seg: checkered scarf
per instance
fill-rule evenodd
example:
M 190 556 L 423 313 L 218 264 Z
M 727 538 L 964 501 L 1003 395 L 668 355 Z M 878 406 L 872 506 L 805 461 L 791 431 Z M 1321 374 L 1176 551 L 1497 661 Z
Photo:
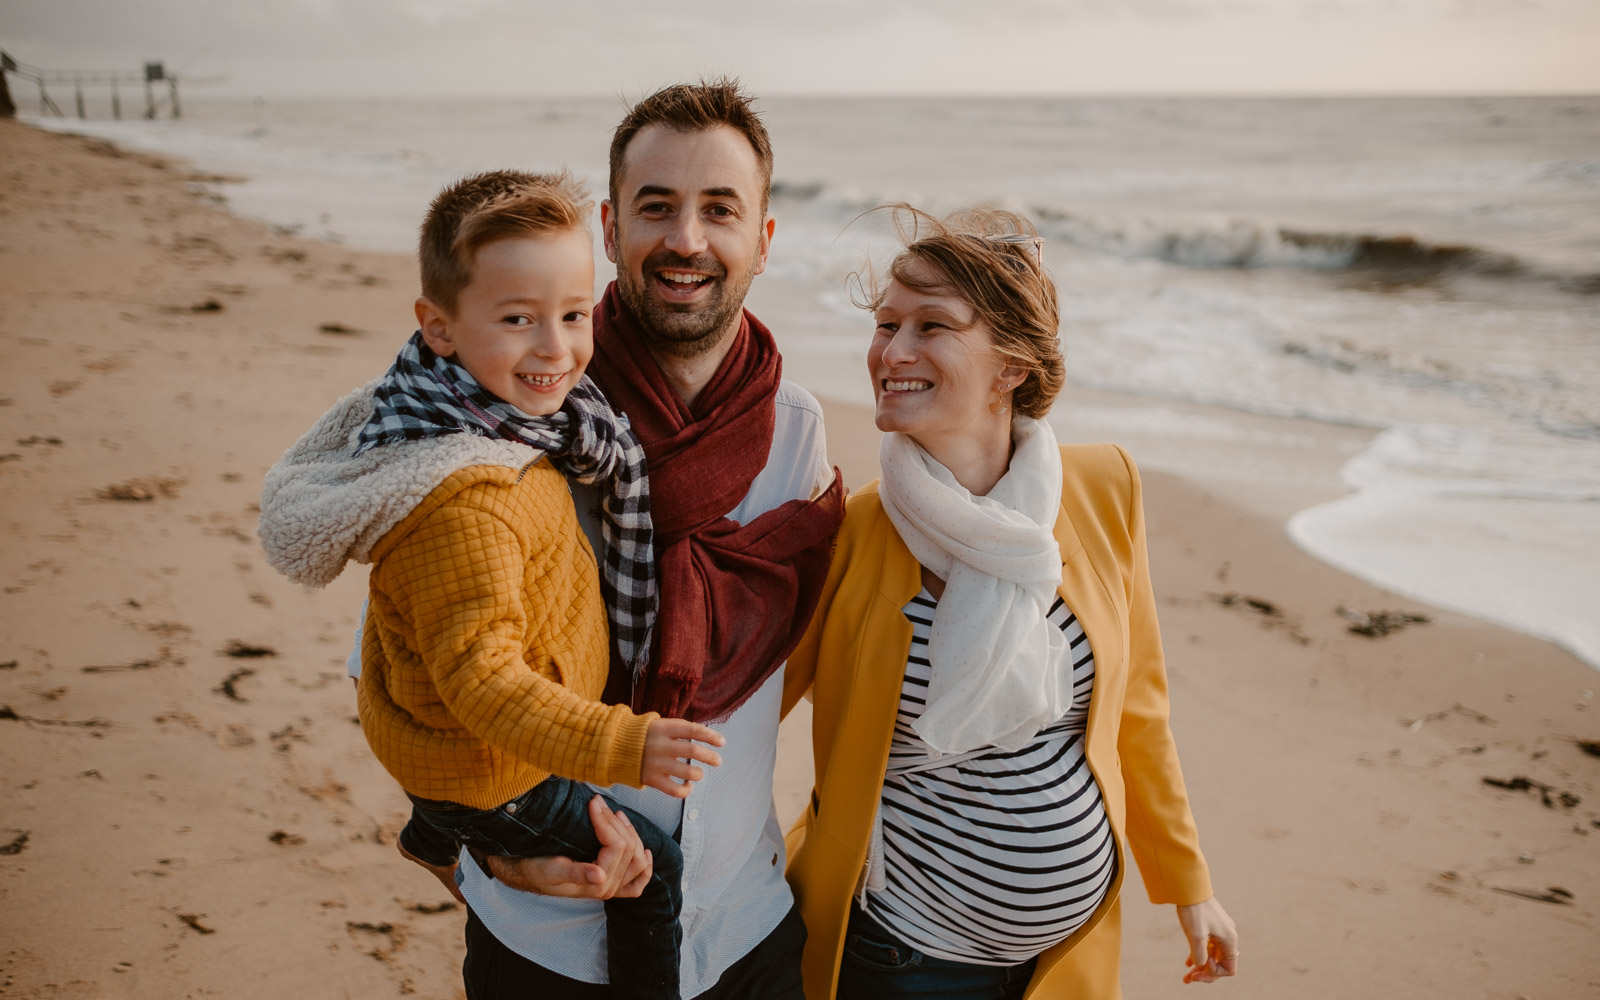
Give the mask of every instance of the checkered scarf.
M 609 617 L 612 656 L 638 679 L 648 663 L 656 605 L 656 572 L 653 549 L 653 532 L 644 450 L 624 415 L 614 409 L 587 375 L 581 377 L 555 415 L 530 416 L 486 390 L 461 364 L 432 352 L 418 331 L 409 340 L 374 391 L 372 416 L 359 435 L 355 454 L 390 443 L 463 432 L 521 442 L 544 451 L 554 467 L 579 482 L 602 485 L 602 533 L 604 544 L 601 583 Z

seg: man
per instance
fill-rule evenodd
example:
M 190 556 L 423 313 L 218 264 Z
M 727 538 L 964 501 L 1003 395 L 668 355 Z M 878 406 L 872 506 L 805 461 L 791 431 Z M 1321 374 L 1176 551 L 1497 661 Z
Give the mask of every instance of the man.
M 609 196 L 600 207 L 605 249 L 618 274 L 595 311 L 595 357 L 588 372 L 629 419 L 645 445 L 661 579 L 656 641 L 649 667 L 640 678 L 613 677 L 607 698 L 713 725 L 726 739 L 721 765 L 703 776 L 687 799 L 615 785 L 607 792 L 679 836 L 684 857 L 682 995 L 710 1000 L 801 997 L 799 958 L 805 933 L 784 880 L 784 848 L 771 794 L 784 660 L 807 623 L 826 569 L 831 539 L 842 517 L 842 485 L 826 465 L 820 407 L 806 391 L 780 379 L 781 363 L 769 332 L 742 307 L 752 279 L 764 270 L 775 226 L 767 214 L 772 158 L 766 130 L 734 82 L 667 87 L 631 108 L 612 139 Z M 470 906 L 464 979 L 471 1000 L 517 996 L 606 997 L 603 898 L 637 890 L 643 853 L 624 823 L 597 801 L 590 812 L 606 850 L 594 865 L 563 859 L 489 859 L 495 880 L 470 863 L 461 866 L 461 891 Z M 579 519 L 594 537 L 594 496 L 575 488 Z

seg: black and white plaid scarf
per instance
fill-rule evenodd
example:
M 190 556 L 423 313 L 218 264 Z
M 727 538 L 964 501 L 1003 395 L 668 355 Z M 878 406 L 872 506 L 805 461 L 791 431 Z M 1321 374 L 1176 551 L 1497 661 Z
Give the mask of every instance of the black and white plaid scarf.
M 464 432 L 521 442 L 543 451 L 557 469 L 583 483 L 602 485 L 602 533 L 605 549 L 600 580 L 607 608 L 613 656 L 638 678 L 648 663 L 656 604 L 656 573 L 645 453 L 625 416 L 617 412 L 586 374 L 580 378 L 557 413 L 546 416 L 530 416 L 485 389 L 463 366 L 430 350 L 418 332 L 411 337 L 373 393 L 374 414 L 359 435 L 355 455 L 384 444 Z

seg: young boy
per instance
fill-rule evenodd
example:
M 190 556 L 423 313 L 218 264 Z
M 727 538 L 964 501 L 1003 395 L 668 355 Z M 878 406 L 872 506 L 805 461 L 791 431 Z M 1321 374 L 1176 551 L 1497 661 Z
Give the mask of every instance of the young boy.
M 637 677 L 648 657 L 655 601 L 651 528 L 643 452 L 634 434 L 583 373 L 592 353 L 593 256 L 587 192 L 573 178 L 500 171 L 458 181 L 435 198 L 423 225 L 420 246 L 423 295 L 414 304 L 419 327 L 385 376 L 341 400 L 269 473 L 263 492 L 261 535 L 272 564 L 297 582 L 324 586 L 352 559 L 372 564 L 358 684 L 359 716 L 371 748 L 413 801 L 413 816 L 400 836 L 400 850 L 440 870 L 455 865 L 460 843 L 481 854 L 594 858 L 600 848 L 585 810 L 593 792 L 582 783 L 650 786 L 682 798 L 703 773 L 695 762 L 716 766 L 721 737 L 705 726 L 598 702 L 613 659 Z M 620 809 L 653 856 L 654 873 L 640 897 L 606 902 L 611 984 L 621 996 L 677 998 L 681 856 L 673 840 L 643 817 Z M 600 486 L 604 557 L 598 566 L 575 516 L 567 477 Z

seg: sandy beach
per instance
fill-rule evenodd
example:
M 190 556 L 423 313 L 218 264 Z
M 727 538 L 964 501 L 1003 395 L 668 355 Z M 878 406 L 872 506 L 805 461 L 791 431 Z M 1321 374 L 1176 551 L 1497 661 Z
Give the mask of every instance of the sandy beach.
M 365 748 L 343 664 L 366 582 L 358 567 L 322 592 L 300 590 L 268 568 L 254 536 L 260 481 L 270 465 L 337 395 L 383 371 L 412 324 L 413 262 L 299 239 L 232 216 L 197 191 L 188 167 L 0 120 L 0 517 L 0 997 L 457 997 L 463 913 L 433 881 L 393 852 L 405 799 Z M 1600 672 L 1545 642 L 1396 597 L 1319 563 L 1290 544 L 1282 523 L 1299 508 L 1340 493 L 1334 471 L 1366 436 L 1349 428 L 1234 415 L 1285 446 L 1218 458 L 1218 475 L 1202 480 L 1145 472 L 1146 501 L 1179 746 L 1219 895 L 1242 929 L 1241 978 L 1216 986 L 1182 986 L 1184 946 L 1170 908 L 1152 908 L 1129 878 L 1123 983 L 1128 997 L 1566 999 L 1600 994 Z M 876 432 L 865 409 L 828 404 L 829 448 L 852 486 L 876 477 Z M 787 819 L 810 788 L 807 719 L 801 710 L 784 725 L 776 797 Z M 1148 406 L 1136 397 L 1075 391 L 1065 404 L 1094 440 L 1111 416 Z M 1259 487 L 1236 471 L 1283 461 L 1306 475 Z M 1351 632 L 1377 612 L 1414 617 L 1386 636 Z M 782 337 L 781 295 L 759 286 L 752 302 Z M 1151 431 L 1123 439 L 1137 458 L 1169 446 Z

